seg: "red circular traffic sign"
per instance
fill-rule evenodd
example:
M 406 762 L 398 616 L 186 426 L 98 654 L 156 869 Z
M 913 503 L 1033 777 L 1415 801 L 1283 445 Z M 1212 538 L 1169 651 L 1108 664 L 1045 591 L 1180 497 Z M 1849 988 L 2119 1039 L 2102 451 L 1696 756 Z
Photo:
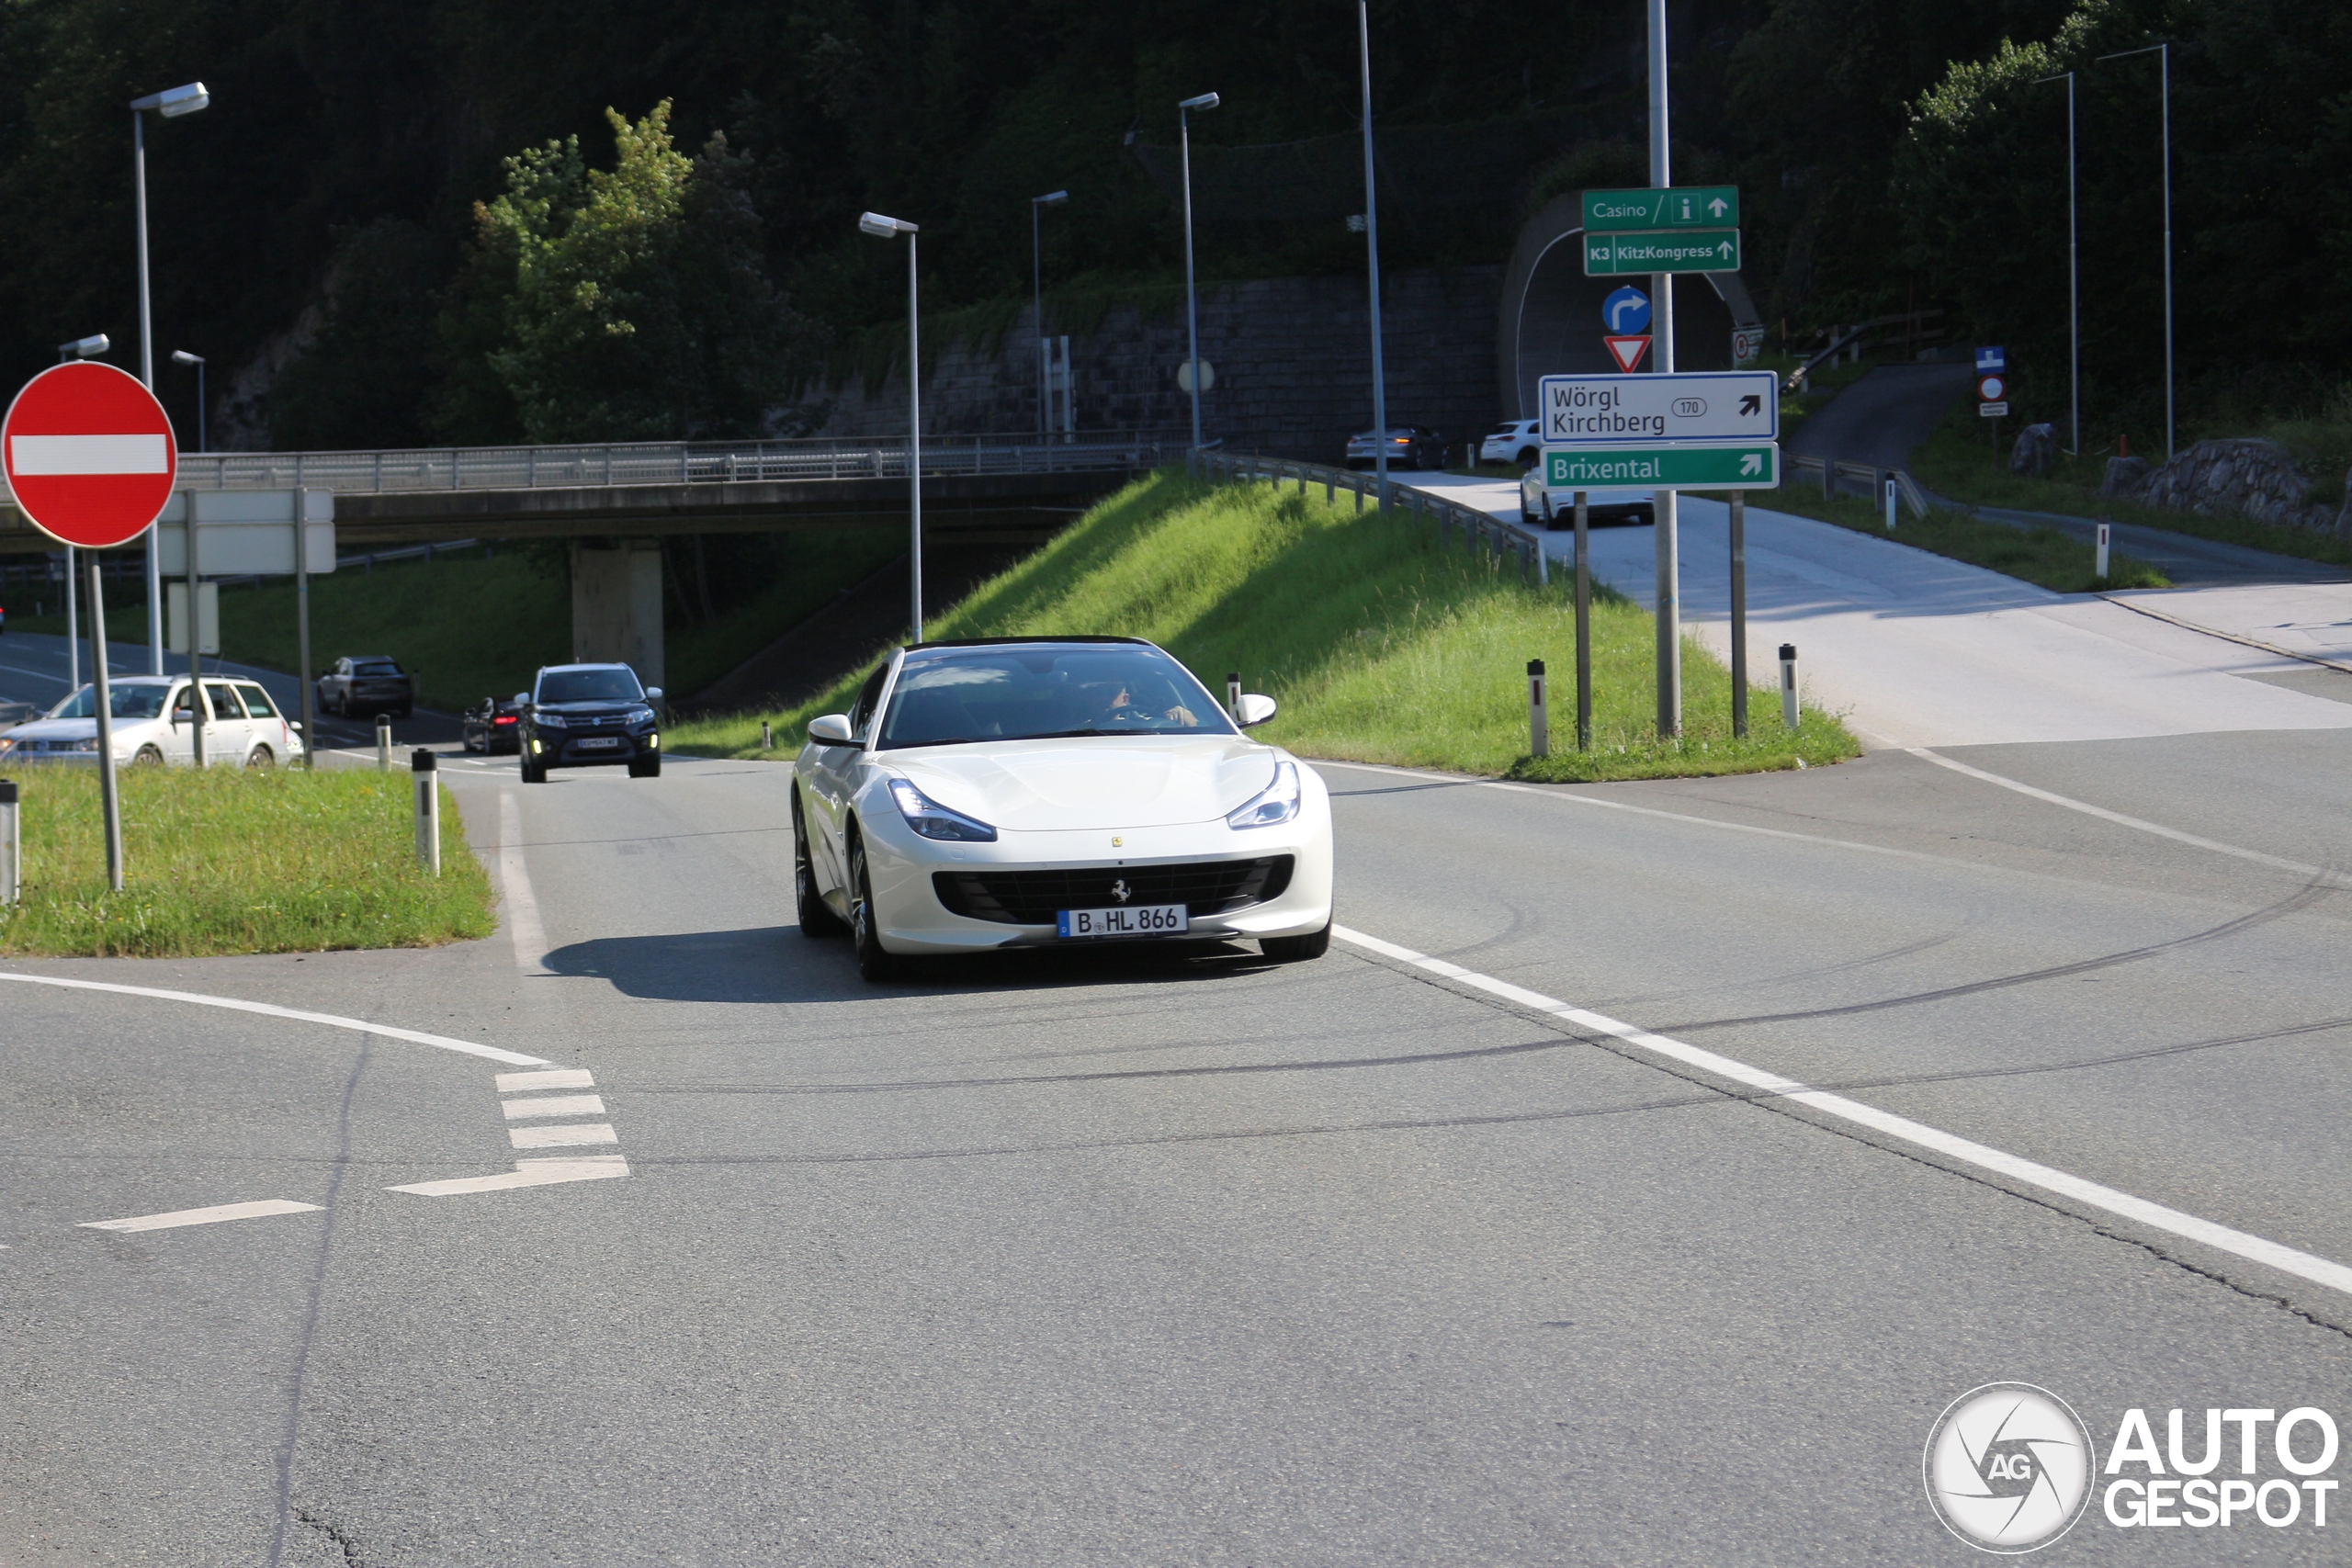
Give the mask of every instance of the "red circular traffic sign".
M 1978 385 L 1978 394 L 1982 401 L 1999 401 L 2005 397 L 2006 389 L 2004 378 L 1998 375 L 1986 375 L 1980 378 Z
M 0 428 L 6 478 L 18 509 L 40 530 L 67 546 L 101 550 L 138 538 L 161 513 L 173 490 L 176 473 L 176 445 L 168 417 L 150 390 L 136 378 L 111 366 L 79 360 L 51 367 L 33 378 L 16 396 Z

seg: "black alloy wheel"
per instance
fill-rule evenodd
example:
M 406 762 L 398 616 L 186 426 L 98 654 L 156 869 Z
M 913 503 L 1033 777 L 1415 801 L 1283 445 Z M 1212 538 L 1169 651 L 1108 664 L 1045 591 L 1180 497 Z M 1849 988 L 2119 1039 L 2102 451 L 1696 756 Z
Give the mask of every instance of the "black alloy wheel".
M 850 850 L 851 927 L 860 974 L 869 983 L 883 983 L 898 977 L 899 962 L 881 945 L 873 911 L 870 880 L 863 838 L 853 838 Z
M 1301 936 L 1261 939 L 1261 952 L 1266 959 L 1279 963 L 1291 963 L 1315 960 L 1323 957 L 1329 950 L 1331 933 L 1331 923 L 1328 919 L 1325 927 L 1319 931 Z
M 662 761 L 658 754 L 643 760 L 632 759 L 628 765 L 628 776 L 633 779 L 643 779 L 657 778 L 661 777 Z
M 794 844 L 794 874 L 797 918 L 802 936 L 813 940 L 839 938 L 847 930 L 821 896 L 814 877 L 812 858 L 808 841 L 800 796 L 796 789 L 792 804 Z
M 547 770 L 544 763 L 536 763 L 526 755 L 521 759 L 520 767 L 521 782 L 526 784 L 545 784 L 547 777 Z

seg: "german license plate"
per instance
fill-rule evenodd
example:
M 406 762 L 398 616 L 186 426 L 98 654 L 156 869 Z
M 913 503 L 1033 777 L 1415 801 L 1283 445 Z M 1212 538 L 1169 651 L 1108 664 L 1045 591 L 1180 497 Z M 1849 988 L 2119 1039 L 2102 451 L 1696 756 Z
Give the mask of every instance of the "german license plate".
M 1133 937 L 1185 933 L 1190 929 L 1187 905 L 1176 904 L 1058 911 L 1057 918 L 1058 935 L 1064 938 Z
M 618 748 L 623 742 L 619 738 L 587 738 L 575 743 L 581 749 L 606 750 Z

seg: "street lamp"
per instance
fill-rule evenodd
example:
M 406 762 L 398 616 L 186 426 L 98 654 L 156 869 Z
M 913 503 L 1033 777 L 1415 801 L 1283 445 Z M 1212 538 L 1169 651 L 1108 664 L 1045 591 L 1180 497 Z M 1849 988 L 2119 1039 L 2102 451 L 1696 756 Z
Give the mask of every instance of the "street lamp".
M 199 454 L 209 451 L 206 437 L 205 357 L 184 350 L 173 352 L 172 358 L 175 364 L 195 367 L 198 380 L 198 413 Z
M 2079 457 L 2081 450 L 2079 408 L 2079 314 L 2075 125 L 2075 73 L 2072 71 L 2036 80 L 2035 85 L 2064 79 L 2067 86 L 2069 167 L 2069 239 L 2071 447 L 2070 455 Z
M 1069 197 L 1067 189 L 1032 197 L 1033 236 L 1033 310 L 1041 352 L 1040 413 L 1041 432 L 1051 437 L 1050 400 L 1050 370 L 1051 352 L 1042 314 L 1041 263 L 1039 214 L 1042 207 L 1065 205 Z
M 2174 361 L 2174 321 L 2172 273 L 2173 245 L 2170 203 L 2169 151 L 2169 42 L 2098 57 L 2095 62 L 2153 52 L 2160 54 L 2160 85 L 2162 162 L 2163 273 L 2166 403 L 2166 456 L 2168 462 L 2174 455 L 2175 442 Z
M 58 345 L 62 364 L 75 359 L 88 359 L 108 352 L 111 346 L 109 338 L 105 333 L 88 336 Z
M 141 380 L 152 392 L 153 387 L 143 131 L 145 111 L 153 110 L 168 120 L 202 110 L 209 104 L 209 89 L 198 81 L 131 100 L 129 106 L 134 119 L 134 172 Z M 156 535 L 150 530 L 146 553 L 146 581 L 151 674 L 164 674 L 163 594 Z
M 1188 328 L 1187 378 L 1190 384 L 1192 416 L 1192 442 L 1187 470 L 1195 469 L 1202 443 L 1201 398 L 1202 374 L 1198 352 L 1192 203 L 1189 170 L 1189 113 L 1215 110 L 1221 103 L 1218 94 L 1207 93 L 1179 102 Z
M 909 475 L 910 486 L 910 643 L 922 641 L 922 556 L 920 418 L 920 365 L 918 333 L 917 244 L 918 225 L 870 211 L 861 215 L 857 224 L 862 233 L 890 240 L 903 233 L 909 242 L 910 429 Z
M 1381 508 L 1389 503 L 1389 431 L 1385 418 L 1379 265 L 1377 244 L 1376 210 L 1369 47 L 1368 0 L 1360 0 L 1359 7 L 1365 198 L 1364 223 L 1367 243 L 1376 490 Z

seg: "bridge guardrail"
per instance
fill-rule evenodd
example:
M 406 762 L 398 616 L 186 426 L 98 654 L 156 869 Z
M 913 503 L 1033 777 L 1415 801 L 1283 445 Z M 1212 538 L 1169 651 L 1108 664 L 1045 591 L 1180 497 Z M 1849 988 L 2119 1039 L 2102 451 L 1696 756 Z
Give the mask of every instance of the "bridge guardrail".
M 1486 548 L 1490 554 L 1513 559 L 1526 576 L 1540 583 L 1548 583 L 1548 562 L 1537 536 L 1477 510 L 1404 484 L 1391 477 L 1392 503 L 1436 521 L 1439 546 L 1443 548 L 1452 527 L 1462 527 L 1465 549 Z M 1342 490 L 1354 493 L 1356 511 L 1362 512 L 1365 498 L 1377 491 L 1377 476 L 1372 472 L 1239 453 L 1204 450 L 1200 459 L 1209 472 L 1224 476 L 1229 481 L 1267 480 L 1278 485 L 1294 479 L 1303 495 L 1312 483 L 1323 486 L 1329 502 Z

